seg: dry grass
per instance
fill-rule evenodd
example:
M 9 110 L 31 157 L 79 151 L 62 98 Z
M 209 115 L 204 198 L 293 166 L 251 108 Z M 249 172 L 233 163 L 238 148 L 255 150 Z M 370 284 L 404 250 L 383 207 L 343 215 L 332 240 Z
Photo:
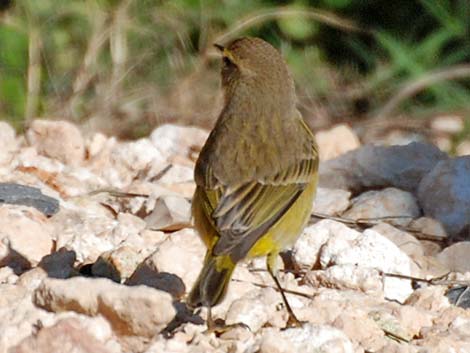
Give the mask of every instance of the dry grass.
M 210 127 L 220 108 L 221 99 L 219 90 L 218 55 L 212 48 L 213 42 L 224 43 L 238 36 L 256 32 L 261 28 L 273 28 L 272 24 L 281 19 L 290 18 L 302 18 L 350 34 L 360 34 L 374 40 L 376 33 L 334 13 L 315 8 L 271 7 L 249 11 L 235 19 L 222 21 L 214 15 L 214 9 L 201 7 L 192 13 L 170 2 L 156 5 L 152 2 L 132 0 L 101 2 L 94 0 L 84 0 L 80 2 L 60 3 L 49 0 L 40 3 L 26 0 L 13 11 L 0 18 L 0 22 L 22 33 L 27 32 L 28 42 L 28 65 L 25 71 L 26 97 L 22 125 L 37 117 L 68 119 L 81 124 L 91 131 L 97 130 L 124 138 L 134 138 L 146 134 L 155 126 L 168 122 Z M 299 59 L 290 63 L 291 67 L 301 66 L 302 70 L 296 70 L 301 108 L 313 127 L 322 128 L 341 121 L 351 121 L 359 116 L 355 106 L 358 101 L 379 100 L 368 118 L 385 117 L 400 111 L 400 104 L 438 82 L 468 77 L 468 65 L 427 72 L 420 78 L 413 77 L 404 83 L 380 92 L 377 82 L 384 85 L 388 76 L 392 77 L 390 65 L 385 62 L 371 75 L 362 75 L 354 71 L 336 67 L 320 56 L 314 60 L 308 53 L 309 48 L 297 48 L 283 38 L 281 42 L 287 58 L 292 60 L 291 53 Z M 44 9 L 45 3 L 52 6 L 49 12 Z

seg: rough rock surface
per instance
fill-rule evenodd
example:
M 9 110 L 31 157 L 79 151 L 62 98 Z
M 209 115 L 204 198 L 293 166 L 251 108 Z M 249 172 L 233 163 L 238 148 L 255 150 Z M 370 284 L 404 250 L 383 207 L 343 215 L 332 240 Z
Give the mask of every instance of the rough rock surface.
M 373 230 L 385 237 L 391 241 L 397 246 L 405 253 L 412 258 L 422 256 L 424 253 L 424 251 L 420 241 L 410 234 L 404 231 L 398 229 L 387 223 L 381 223 L 375 226 L 370 229 Z
M 55 199 L 42 194 L 39 189 L 23 185 L 12 183 L 0 183 L 0 204 L 3 203 L 30 206 L 34 207 L 45 214 L 46 216 L 50 216 L 56 213 L 59 208 L 59 202 Z
M 470 241 L 465 241 L 456 243 L 446 248 L 441 252 L 437 256 L 438 260 L 446 266 L 449 270 L 463 273 L 470 272 L 470 263 L 469 259 L 470 249 Z
M 405 225 L 409 224 L 412 220 L 420 216 L 420 209 L 415 199 L 411 193 L 394 188 L 387 188 L 379 191 L 368 191 L 353 199 L 351 208 L 343 214 L 343 217 L 355 220 L 368 220 L 381 219 L 385 220 L 389 217 L 389 222 L 396 224 Z
M 12 159 L 19 146 L 19 142 L 16 138 L 16 134 L 14 128 L 4 121 L 0 121 L 0 141 L 2 141 L 2 148 L 0 151 L 0 166 L 8 166 Z
M 52 278 L 56 278 L 65 279 L 71 277 L 76 274 L 74 266 L 76 259 L 76 255 L 74 251 L 72 251 L 62 248 L 55 252 L 50 254 L 43 257 L 37 266 L 42 269 L 46 272 L 48 276 Z
M 354 238 L 340 238 L 332 237 L 322 248 L 320 255 L 319 262 L 323 268 L 333 265 L 351 265 L 377 269 L 386 273 L 411 276 L 414 265 L 413 261 L 393 243 L 375 231 L 367 229 L 364 233 Z M 412 292 L 410 281 L 394 278 L 384 278 L 384 294 L 386 298 L 402 301 L 406 299 Z
M 9 353 L 112 353 L 113 351 L 107 348 L 105 344 L 98 339 L 90 332 L 90 328 L 82 324 L 76 319 L 63 319 L 53 326 L 38 330 L 38 333 L 25 339 L 18 345 L 10 349 Z
M 52 249 L 52 229 L 44 215 L 35 209 L 29 207 L 8 205 L 0 206 L 0 260 L 3 266 L 7 265 L 14 268 L 20 273 L 31 265 L 35 265 L 40 261 L 42 257 L 50 253 Z
M 318 187 L 314 204 L 314 211 L 318 213 L 335 216 L 340 214 L 346 210 L 350 206 L 350 202 L 351 192 L 345 190 L 337 189 L 330 189 L 326 188 Z
M 108 278 L 116 282 L 120 283 L 126 280 L 132 275 L 139 264 L 143 259 L 141 255 L 131 247 L 125 245 L 110 251 L 102 253 L 95 263 L 92 265 L 91 270 L 92 274 L 97 277 L 103 277 Z
M 333 327 L 313 325 L 309 324 L 301 328 L 293 328 L 285 330 L 280 333 L 276 331 L 268 331 L 263 335 L 260 346 L 260 352 L 265 353 L 286 353 L 295 351 L 300 352 L 312 353 L 317 352 L 323 352 L 354 353 L 353 346 L 348 337 L 341 331 Z
M 158 245 L 150 257 L 146 262 L 149 263 L 160 272 L 165 272 L 173 274 L 182 279 L 187 288 L 191 288 L 192 284 L 194 283 L 199 272 L 205 251 L 201 241 L 192 229 L 183 229 L 183 230 L 173 233 Z
M 145 218 L 149 228 L 157 230 L 170 231 L 178 230 L 190 226 L 190 209 L 191 207 L 189 202 L 182 197 L 170 195 L 157 198 L 153 211 Z
M 436 147 L 425 143 L 411 143 L 404 146 L 379 146 L 367 145 L 345 154 L 335 159 L 327 161 L 320 165 L 320 187 L 338 188 L 358 192 L 368 188 L 375 188 L 391 186 L 411 192 L 415 192 L 421 180 L 439 161 L 447 159 L 447 156 Z
M 39 122 L 27 132 L 28 140 L 15 134 L 10 126 L 0 122 L 0 137 L 7 145 L 0 153 L 0 182 L 12 182 L 37 188 L 44 194 L 60 201 L 60 211 L 50 217 L 29 206 L 0 204 L 0 352 L 212 353 L 291 352 L 470 352 L 470 313 L 451 297 L 459 294 L 456 284 L 470 280 L 467 242 L 451 244 L 457 234 L 465 236 L 466 180 L 459 159 L 451 159 L 431 145 L 422 143 L 390 147 L 366 146 L 321 163 L 321 184 L 314 205 L 315 215 L 300 236 L 292 251 L 293 258 L 284 255 L 277 275 L 292 308 L 304 326 L 285 330 L 288 315 L 266 267 L 264 257 L 238 263 L 224 300 L 212 309 L 213 319 L 230 324 L 244 323 L 250 330 L 238 325 L 218 335 L 206 331 L 207 308 L 191 312 L 183 303 L 200 270 L 206 249 L 189 223 L 189 202 L 195 187 L 193 179 L 194 160 L 209 132 L 196 128 L 167 125 L 159 127 L 147 138 L 124 142 L 98 133 L 83 137 L 78 127 L 58 122 Z M 326 141 L 319 138 L 320 149 L 333 156 L 344 151 L 344 127 L 330 129 Z M 74 142 L 62 148 L 64 136 L 53 135 L 65 130 Z M 460 205 L 455 211 L 439 208 L 444 205 Z M 438 196 L 440 203 L 432 206 L 433 197 Z M 408 216 L 393 221 L 389 216 Z M 443 172 L 442 166 L 448 166 L 449 175 Z M 432 283 L 417 280 L 436 278 Z M 409 275 L 419 278 L 410 282 Z
M 161 330 L 173 319 L 175 312 L 169 295 L 160 291 L 146 287 L 129 287 L 118 285 L 107 279 L 90 279 L 79 277 L 67 280 L 53 279 L 45 279 L 34 292 L 33 300 L 36 305 L 49 311 L 56 312 L 72 311 L 91 316 L 102 315 L 108 320 L 116 333 L 120 335 L 129 336 L 134 335 L 148 337 L 152 337 Z
M 171 158 L 178 155 L 181 156 L 187 156 L 192 152 L 192 148 L 201 147 L 204 143 L 208 136 L 208 132 L 199 128 L 178 126 L 166 124 L 157 128 L 151 133 L 150 138 L 151 142 L 160 150 L 162 151 L 162 154 Z
M 453 237 L 457 237 L 470 240 L 470 156 L 465 156 L 439 162 L 423 179 L 419 185 L 418 198 L 426 216 L 432 217 L 442 222 L 449 234 Z
M 85 157 L 85 151 L 84 140 L 79 129 L 74 125 L 66 121 L 56 121 L 34 120 L 30 125 L 26 135 L 28 142 L 37 149 L 38 153 L 57 160 L 65 164 L 75 165 L 80 165 L 83 161 Z
M 456 148 L 456 155 L 459 156 L 466 156 L 470 155 L 470 140 L 464 140 L 466 141 L 462 141 Z
M 306 227 L 298 239 L 293 248 L 296 260 L 300 265 L 306 268 L 312 268 L 318 262 L 321 248 L 333 237 L 341 239 L 355 239 L 360 236 L 360 232 L 350 228 L 343 224 L 332 220 L 322 220 L 313 225 Z
M 336 126 L 329 130 L 317 132 L 315 135 L 316 140 L 319 147 L 320 159 L 324 161 L 328 160 L 360 147 L 360 142 L 357 136 L 349 126 L 342 124 Z

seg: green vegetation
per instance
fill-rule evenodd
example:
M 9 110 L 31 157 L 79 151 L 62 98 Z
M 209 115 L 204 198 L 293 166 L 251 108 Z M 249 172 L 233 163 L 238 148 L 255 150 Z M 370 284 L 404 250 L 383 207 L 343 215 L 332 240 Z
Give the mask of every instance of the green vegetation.
M 228 0 L 179 0 L 167 1 L 145 0 L 19 0 L 0 2 L 0 119 L 8 120 L 21 129 L 28 120 L 37 116 L 66 118 L 78 122 L 101 121 L 102 125 L 127 138 L 147 133 L 150 127 L 165 121 L 176 121 L 204 125 L 210 121 L 217 84 L 218 65 L 212 50 L 213 41 L 222 42 L 241 35 L 260 36 L 282 49 L 295 75 L 302 107 L 307 113 L 321 111 L 328 121 L 362 118 L 382 118 L 399 114 L 420 116 L 441 111 L 470 112 L 470 6 L 467 0 L 311 0 L 285 1 L 263 0 L 244 1 Z

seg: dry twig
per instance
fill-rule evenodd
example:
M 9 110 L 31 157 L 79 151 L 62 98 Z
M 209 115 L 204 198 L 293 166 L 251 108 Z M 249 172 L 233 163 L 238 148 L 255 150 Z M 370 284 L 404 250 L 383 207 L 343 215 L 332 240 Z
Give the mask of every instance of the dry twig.
M 255 12 L 240 20 L 235 22 L 233 26 L 223 33 L 215 36 L 214 41 L 216 43 L 223 43 L 233 36 L 234 34 L 251 27 L 274 19 L 297 16 L 296 17 L 302 16 L 349 32 L 358 32 L 368 34 L 368 31 L 358 26 L 351 21 L 347 20 L 329 12 L 321 10 L 308 8 L 304 9 L 292 9 L 280 7 L 261 10 L 256 12 Z
M 397 225 L 387 221 L 399 219 L 413 218 L 409 216 L 394 216 L 371 218 L 362 218 L 357 220 L 340 217 L 332 216 L 320 213 L 313 212 L 311 217 L 317 218 L 334 220 L 346 224 L 360 228 L 363 227 L 371 227 L 378 224 L 382 222 L 390 224 L 399 229 L 403 231 L 412 233 L 417 239 L 422 240 L 426 240 L 438 242 L 445 242 L 448 240 L 446 238 L 438 235 L 426 233 L 412 227 Z
M 461 65 L 458 65 L 430 72 L 418 79 L 413 79 L 405 83 L 393 97 L 374 115 L 374 119 L 385 119 L 390 116 L 393 111 L 405 100 L 413 96 L 432 85 L 442 81 L 454 80 L 466 78 L 470 77 L 470 64 L 465 64 Z

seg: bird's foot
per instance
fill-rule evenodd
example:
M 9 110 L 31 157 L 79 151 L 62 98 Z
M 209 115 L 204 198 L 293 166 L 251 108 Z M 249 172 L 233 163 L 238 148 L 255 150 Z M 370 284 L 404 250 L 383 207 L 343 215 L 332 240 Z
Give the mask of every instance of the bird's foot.
M 213 333 L 217 335 L 215 336 L 219 336 L 225 333 L 234 329 L 241 328 L 246 329 L 251 331 L 248 325 L 245 324 L 241 322 L 232 324 L 226 324 L 223 320 L 219 319 L 215 319 L 217 320 L 208 320 L 207 325 L 208 326 L 207 330 L 203 332 L 207 334 Z
M 299 321 L 295 315 L 289 315 L 289 317 L 286 323 L 286 327 L 283 329 L 294 328 L 300 328 L 305 324 L 308 322 L 304 321 Z

